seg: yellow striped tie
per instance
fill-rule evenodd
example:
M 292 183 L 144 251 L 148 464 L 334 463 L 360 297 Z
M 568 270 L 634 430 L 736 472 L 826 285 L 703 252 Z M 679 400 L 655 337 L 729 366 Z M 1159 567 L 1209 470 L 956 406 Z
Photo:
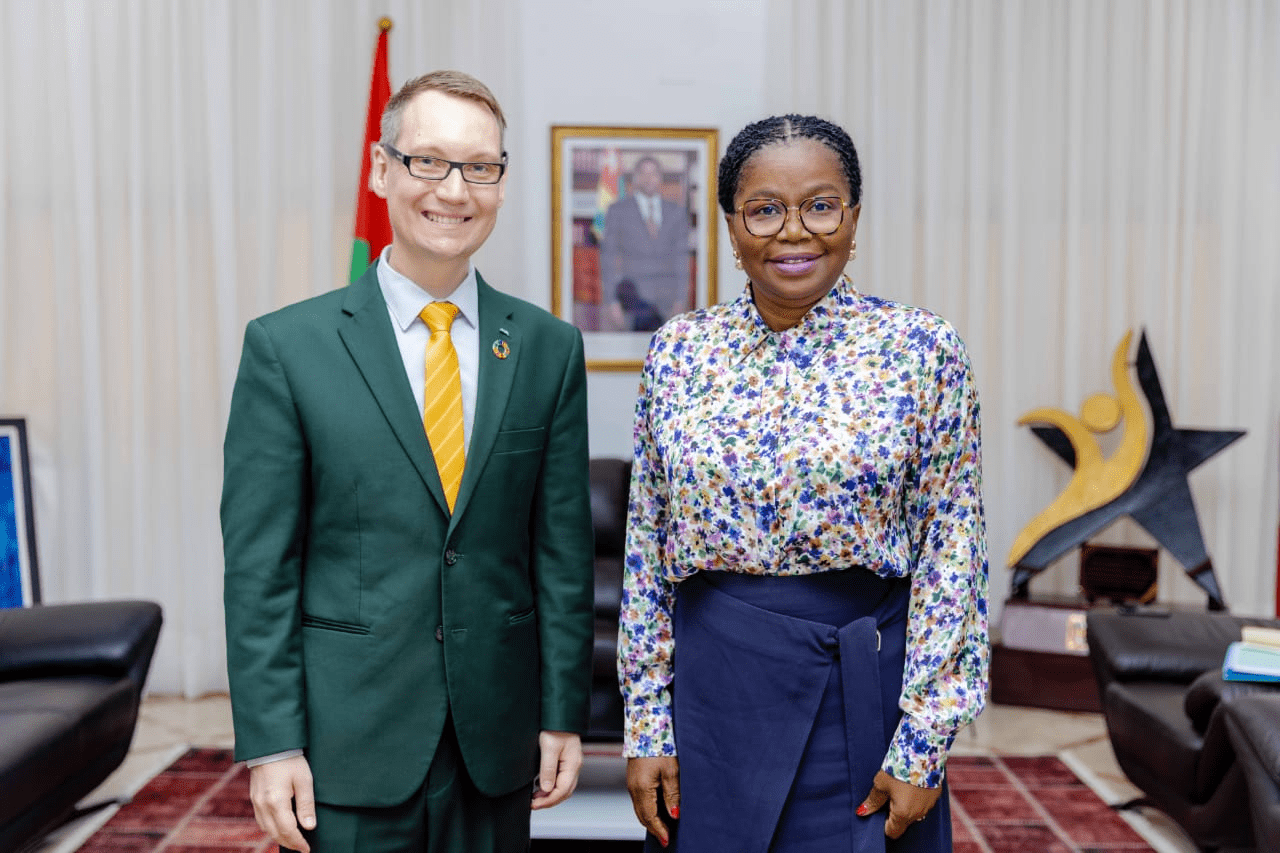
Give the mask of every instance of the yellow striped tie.
M 430 330 L 430 338 L 426 349 L 423 423 L 439 472 L 449 508 L 453 511 L 463 472 L 465 460 L 465 448 L 460 373 L 457 356 L 450 334 L 451 325 L 459 309 L 450 302 L 431 302 L 419 314 Z

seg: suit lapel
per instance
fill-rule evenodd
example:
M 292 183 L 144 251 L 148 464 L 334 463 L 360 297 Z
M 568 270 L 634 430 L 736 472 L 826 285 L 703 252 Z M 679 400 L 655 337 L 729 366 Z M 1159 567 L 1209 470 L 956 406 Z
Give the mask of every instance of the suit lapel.
M 348 286 L 343 308 L 346 318 L 337 331 L 365 380 L 373 397 L 419 475 L 446 514 L 448 509 L 438 473 L 397 345 L 388 310 L 377 281 L 376 263 L 356 282 Z
M 456 521 L 465 510 L 493 446 L 509 399 L 517 365 L 522 353 L 521 330 L 515 323 L 502 295 L 486 284 L 477 272 L 479 328 L 479 353 L 476 407 L 465 467 L 453 516 Z

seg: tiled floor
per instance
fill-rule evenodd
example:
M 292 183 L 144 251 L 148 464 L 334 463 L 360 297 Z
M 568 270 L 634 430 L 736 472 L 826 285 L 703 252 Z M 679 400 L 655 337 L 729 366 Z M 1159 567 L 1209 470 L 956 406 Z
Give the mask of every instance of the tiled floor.
M 955 745 L 955 754 L 982 754 L 989 751 L 1013 755 L 1057 754 L 1109 802 L 1125 801 L 1138 793 L 1116 766 L 1100 715 L 993 705 L 988 708 L 974 725 L 961 733 Z M 131 752 L 124 763 L 86 802 L 132 793 L 158 771 L 169 764 L 186 745 L 231 746 L 233 737 L 229 706 L 226 695 L 216 695 L 194 700 L 152 696 L 145 700 Z M 1160 853 L 1196 853 L 1196 849 L 1170 822 L 1146 810 L 1130 820 Z M 32 853 L 70 853 L 103 820 L 104 816 L 86 818 L 62 830 Z M 563 809 L 562 819 L 569 820 L 574 815 L 569 806 L 585 805 L 590 794 L 578 795 L 562 806 L 537 815 L 548 818 Z M 614 773 L 609 755 L 595 756 L 597 778 Z M 615 813 L 625 816 L 628 810 L 624 803 Z

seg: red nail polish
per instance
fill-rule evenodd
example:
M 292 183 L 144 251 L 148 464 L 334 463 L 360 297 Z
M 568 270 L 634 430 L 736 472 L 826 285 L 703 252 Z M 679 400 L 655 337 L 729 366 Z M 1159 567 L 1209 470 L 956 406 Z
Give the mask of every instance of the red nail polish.
M 674 819 L 679 819 L 679 806 L 676 806 L 670 809 L 670 816 Z
M 860 804 L 856 810 L 856 814 L 861 817 L 864 817 L 870 813 L 870 810 L 865 803 Z
M 666 848 L 668 845 L 668 840 L 664 838 L 659 838 L 660 843 L 663 848 Z

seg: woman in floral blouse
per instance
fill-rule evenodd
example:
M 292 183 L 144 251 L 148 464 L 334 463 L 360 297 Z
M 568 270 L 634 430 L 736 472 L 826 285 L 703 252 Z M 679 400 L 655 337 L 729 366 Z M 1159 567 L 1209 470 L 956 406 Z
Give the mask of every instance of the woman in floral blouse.
M 748 124 L 731 142 L 719 166 L 719 199 L 747 288 L 737 300 L 674 318 L 654 334 L 637 403 L 619 650 L 620 680 L 625 701 L 628 788 L 650 841 L 683 853 L 822 850 L 948 851 L 952 847 L 944 765 L 955 734 L 983 708 L 988 673 L 987 562 L 982 510 L 978 400 L 967 354 L 954 328 L 930 312 L 860 293 L 843 271 L 855 254 L 861 183 L 857 152 L 844 130 L 817 117 L 788 115 Z

